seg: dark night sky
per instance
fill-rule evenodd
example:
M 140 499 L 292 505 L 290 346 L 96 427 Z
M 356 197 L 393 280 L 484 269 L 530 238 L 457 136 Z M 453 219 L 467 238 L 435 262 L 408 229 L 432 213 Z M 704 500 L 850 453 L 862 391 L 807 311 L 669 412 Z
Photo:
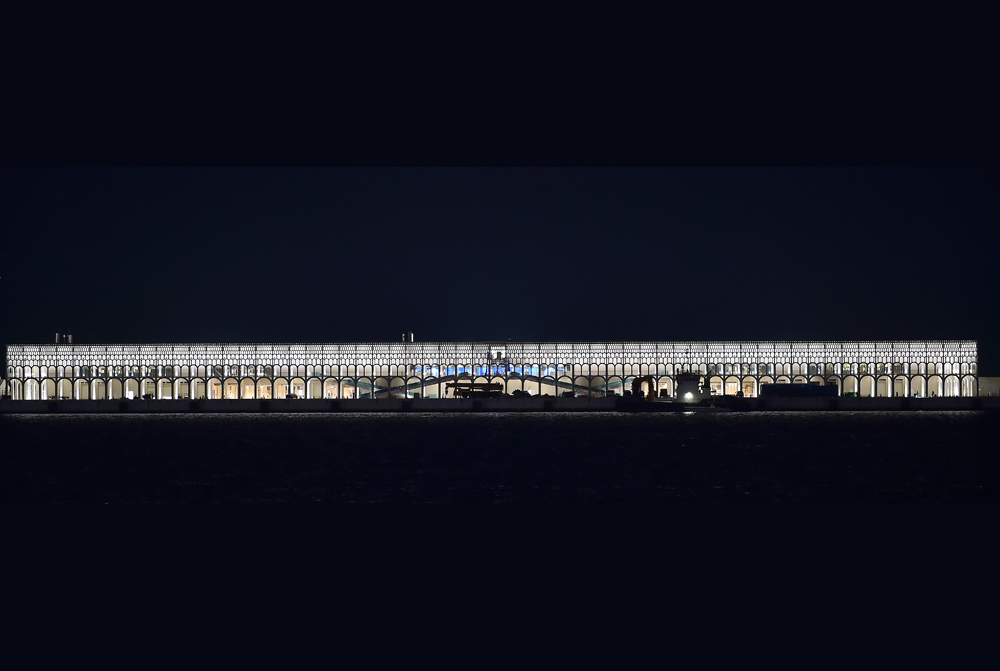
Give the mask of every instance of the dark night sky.
M 6 169 L 0 170 L 0 226 L 3 242 L 0 290 L 4 307 L 0 343 L 51 342 L 55 332 L 72 332 L 76 342 L 304 342 L 397 340 L 403 330 L 414 331 L 418 340 L 951 339 L 979 339 L 983 374 L 1000 374 L 1000 337 L 997 318 L 998 176 L 994 170 L 929 168 L 733 169 L 414 169 L 74 169 Z

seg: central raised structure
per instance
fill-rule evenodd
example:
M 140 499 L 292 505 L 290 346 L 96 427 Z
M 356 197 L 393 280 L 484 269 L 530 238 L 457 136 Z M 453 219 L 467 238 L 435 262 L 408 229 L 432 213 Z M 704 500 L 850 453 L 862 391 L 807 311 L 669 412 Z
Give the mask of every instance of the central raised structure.
M 161 399 L 381 398 L 392 397 L 443 397 L 449 381 L 501 382 L 506 393 L 517 391 L 557 396 L 569 390 L 579 395 L 601 396 L 630 389 L 633 378 L 644 378 L 643 391 L 673 397 L 678 373 L 697 373 L 714 394 L 757 396 L 762 383 L 834 383 L 840 392 L 862 396 L 976 396 L 978 392 L 977 342 L 972 340 L 936 340 L 932 341 L 861 341 L 575 342 L 438 342 L 290 344 L 9 345 L 3 394 L 15 400 L 156 398 Z

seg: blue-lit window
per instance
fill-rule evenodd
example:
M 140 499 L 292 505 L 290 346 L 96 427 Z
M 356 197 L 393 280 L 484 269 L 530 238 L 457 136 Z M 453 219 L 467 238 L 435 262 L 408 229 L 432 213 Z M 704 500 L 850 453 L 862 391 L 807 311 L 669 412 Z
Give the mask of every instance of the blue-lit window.
M 539 375 L 539 366 L 536 364 L 531 367 L 531 373 L 534 377 Z
M 430 374 L 435 377 L 439 376 L 439 368 L 436 366 L 434 366 L 430 368 Z
M 421 366 L 417 366 L 413 369 L 415 373 L 419 374 L 422 372 L 422 368 Z
M 454 366 L 448 366 L 446 369 L 446 374 L 452 376 L 454 376 L 456 370 Z
M 458 366 L 457 367 L 457 375 L 461 375 L 465 374 L 466 370 L 464 366 L 460 365 Z
M 516 366 L 515 366 L 513 370 L 517 375 L 521 375 L 522 373 L 522 366 L 518 365 Z
M 502 376 L 506 374 L 506 367 L 504 366 L 499 366 L 498 369 L 498 373 L 501 377 Z

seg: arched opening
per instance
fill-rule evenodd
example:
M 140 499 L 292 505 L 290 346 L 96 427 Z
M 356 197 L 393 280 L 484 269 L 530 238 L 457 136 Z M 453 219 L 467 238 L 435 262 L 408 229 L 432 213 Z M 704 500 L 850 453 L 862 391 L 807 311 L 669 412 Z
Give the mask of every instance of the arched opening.
M 188 387 L 188 391 L 187 398 L 194 400 L 206 399 L 206 386 L 204 381 L 198 378 L 190 380 Z
M 780 376 L 776 379 L 775 383 L 778 384 L 789 384 L 791 381 L 789 377 L 785 376 Z
M 406 398 L 407 396 L 406 384 L 404 378 L 397 376 L 388 377 L 388 389 L 390 398 Z M 463 381 L 468 381 L 467 377 L 463 375 Z
M 926 379 L 922 376 L 916 376 L 911 378 L 910 383 L 911 391 L 910 396 L 920 398 L 926 397 L 927 393 L 926 386 Z
M 957 397 L 960 393 L 960 388 L 959 379 L 956 375 L 951 375 L 944 378 L 944 396 L 949 397 Z
M 877 388 L 876 395 L 879 397 L 890 397 L 891 381 L 889 377 L 884 375 L 880 375 L 877 380 Z
M 373 398 L 389 398 L 389 385 L 387 377 L 379 377 L 374 380 L 373 391 Z
M 285 399 L 290 392 L 288 381 L 284 377 L 279 377 L 274 380 L 273 387 L 273 398 L 279 400 Z
M 725 383 L 724 394 L 728 396 L 736 396 L 737 392 L 740 391 L 740 383 L 738 378 L 734 376 L 731 376 L 727 378 Z
M 257 399 L 261 399 L 268 400 L 272 398 L 272 384 L 270 379 L 266 378 L 261 378 L 256 381 L 255 390 L 255 395 Z
M 306 388 L 306 384 L 304 379 L 300 377 L 295 377 L 290 382 L 290 388 L 289 393 L 296 398 L 301 399 L 305 399 Z
M 45 379 L 41 381 L 40 388 L 41 400 L 48 400 L 56 398 L 56 385 L 54 380 L 50 379 Z
M 742 380 L 742 390 L 744 397 L 751 398 L 755 397 L 758 395 L 756 378 L 747 376 Z
M 632 386 L 632 382 L 636 379 L 636 375 L 626 375 L 623 379 L 623 396 L 626 391 L 631 394 Z
M 180 378 L 175 378 L 172 382 L 168 380 L 166 381 L 170 386 L 170 391 L 164 396 L 176 399 L 187 399 L 189 396 L 189 391 L 190 387 L 186 379 Z M 165 382 L 161 380 L 160 383 Z
M 415 376 L 412 376 L 407 379 L 405 389 L 406 395 L 411 398 L 416 397 L 422 397 L 421 379 Z
M 969 397 L 978 395 L 978 387 L 976 379 L 974 376 L 966 376 L 962 378 L 962 384 L 961 395 L 965 397 Z
M 674 395 L 673 381 L 671 377 L 665 375 L 657 380 L 657 398 L 672 398 Z
M 356 382 L 356 393 L 359 399 L 369 399 L 373 398 L 373 387 L 372 380 L 367 377 L 359 377 Z
M 423 398 L 437 398 L 439 395 L 439 381 L 435 376 L 429 375 L 422 380 L 421 393 Z M 432 369 L 425 366 L 423 370 L 427 371 Z
M 860 389 L 862 393 L 858 394 L 862 397 L 875 397 L 875 378 L 869 375 L 865 375 L 860 378 Z
M 323 389 L 323 398 L 328 399 L 335 399 L 339 398 L 338 381 L 334 378 L 328 378 L 324 380 Z
M 73 398 L 73 391 L 72 382 L 67 379 L 61 379 L 58 384 L 57 395 L 60 400 L 69 400 Z
M 223 399 L 223 382 L 218 378 L 212 378 L 208 381 L 207 388 L 207 396 L 209 400 L 219 400 Z
M 239 398 L 239 384 L 238 380 L 232 377 L 227 377 L 223 383 L 223 398 L 227 400 L 235 400 Z
M 622 395 L 624 390 L 622 377 L 617 376 L 609 376 L 606 383 L 606 394 L 612 394 L 618 396 Z
M 898 376 L 893 379 L 893 397 L 909 397 L 908 379 L 904 376 Z
M 12 400 L 25 400 L 24 389 L 20 380 L 14 379 L 8 381 L 10 394 Z
M 655 398 L 657 391 L 657 385 L 655 380 L 648 380 L 640 383 L 640 392 L 643 398 L 648 400 L 651 395 Z
M 100 379 L 95 379 L 92 381 L 91 398 L 95 400 L 101 400 L 107 398 L 107 390 L 105 381 Z
M 123 398 L 123 385 L 120 379 L 115 378 L 108 382 L 108 386 L 110 394 L 110 399 L 119 400 Z
M 243 378 L 240 382 L 240 398 L 245 400 L 254 399 L 255 397 L 255 384 L 253 380 L 249 378 Z
M 590 385 L 591 395 L 597 397 L 605 397 L 608 393 L 608 387 L 606 378 L 602 376 L 598 376 L 590 379 Z
M 852 375 L 850 375 L 844 378 L 841 390 L 841 394 L 845 396 L 856 396 L 860 395 L 859 383 L 857 377 Z
M 537 375 L 537 373 L 533 373 L 531 377 L 522 381 L 522 386 L 523 390 L 532 396 L 539 396 L 542 392 L 542 384 L 541 380 Z
M 139 382 L 133 378 L 127 378 L 124 383 L 124 397 L 130 400 L 138 398 L 142 395 L 139 392 Z
M 713 376 L 709 378 L 709 391 L 711 395 L 716 395 L 720 396 L 724 394 L 723 381 L 721 377 L 717 376 Z
M 157 380 L 156 389 L 156 398 L 162 400 L 169 400 L 173 398 L 172 388 L 172 384 L 170 380 L 161 378 L 162 379 Z
M 29 379 L 25 381 L 24 392 L 25 400 L 40 400 L 40 389 L 38 381 L 34 379 Z M 86 383 L 84 381 L 82 386 L 87 387 Z
M 521 378 L 513 378 L 508 380 L 507 379 L 506 393 L 511 394 L 517 391 L 523 391 L 523 386 Z
M 928 390 L 928 397 L 940 397 L 944 395 L 943 382 L 941 376 L 937 375 L 933 375 L 928 378 L 927 386 Z

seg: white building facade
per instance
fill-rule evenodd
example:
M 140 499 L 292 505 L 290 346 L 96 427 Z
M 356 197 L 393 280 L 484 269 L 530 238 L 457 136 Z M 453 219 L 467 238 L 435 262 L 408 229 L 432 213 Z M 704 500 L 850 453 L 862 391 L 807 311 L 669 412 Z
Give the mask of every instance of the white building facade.
M 798 342 L 746 341 L 690 342 L 431 342 L 296 344 L 98 344 L 8 345 L 4 395 L 15 400 L 62 399 L 218 399 L 329 398 L 446 397 L 448 381 L 501 382 L 508 394 L 519 390 L 532 394 L 600 396 L 631 389 L 632 380 L 638 377 L 645 392 L 651 384 L 657 396 L 674 396 L 677 373 L 698 373 L 712 393 L 755 397 L 764 383 L 836 384 L 841 394 L 864 396 L 976 396 L 978 392 L 977 342 L 972 340 L 939 340 L 931 341 L 822 341 Z

